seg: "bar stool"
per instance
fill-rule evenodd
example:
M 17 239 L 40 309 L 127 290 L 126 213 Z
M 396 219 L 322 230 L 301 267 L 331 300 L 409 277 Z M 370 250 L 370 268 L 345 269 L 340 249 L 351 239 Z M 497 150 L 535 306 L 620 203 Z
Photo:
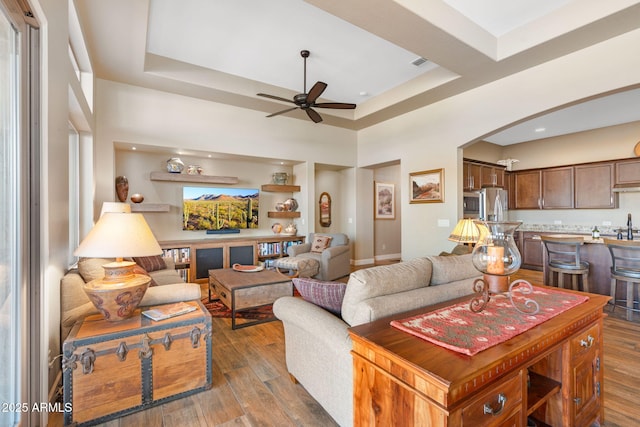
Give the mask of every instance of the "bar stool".
M 636 241 L 607 239 L 605 237 L 604 242 L 608 248 L 611 255 L 612 262 L 611 273 L 611 296 L 613 305 L 612 312 L 615 310 L 616 306 L 621 306 L 627 310 L 627 320 L 631 321 L 633 316 L 633 312 L 640 312 L 640 302 L 634 299 L 634 285 L 640 286 L 640 241 Z M 616 299 L 618 281 L 622 281 L 626 282 L 626 299 Z M 617 304 L 619 302 L 624 304 Z
M 589 283 L 588 278 L 590 263 L 580 260 L 580 248 L 584 243 L 584 238 L 580 236 L 574 237 L 563 237 L 546 235 L 542 235 L 541 238 L 547 252 L 547 265 L 551 273 L 551 283 L 553 286 L 554 278 L 554 273 L 557 273 L 557 287 L 564 288 L 564 275 L 567 274 L 571 275 L 572 281 L 572 290 L 578 290 L 578 277 L 582 276 L 582 287 L 584 292 L 589 292 Z

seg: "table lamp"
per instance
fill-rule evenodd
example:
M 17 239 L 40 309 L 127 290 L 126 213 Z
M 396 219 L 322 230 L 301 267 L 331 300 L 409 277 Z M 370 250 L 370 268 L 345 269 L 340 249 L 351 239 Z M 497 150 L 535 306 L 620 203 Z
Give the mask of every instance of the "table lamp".
M 467 244 L 470 246 L 478 241 L 479 237 L 479 230 L 477 226 L 472 219 L 460 219 L 448 239 L 459 244 Z
M 131 317 L 145 293 L 150 282 L 150 276 L 134 273 L 135 261 L 124 261 L 123 258 L 160 255 L 162 250 L 141 213 L 124 213 L 104 212 L 100 218 L 73 254 L 82 257 L 116 258 L 116 261 L 103 265 L 105 272 L 104 278 L 93 280 L 85 284 L 83 289 L 93 304 L 104 316 L 107 321 L 118 321 Z

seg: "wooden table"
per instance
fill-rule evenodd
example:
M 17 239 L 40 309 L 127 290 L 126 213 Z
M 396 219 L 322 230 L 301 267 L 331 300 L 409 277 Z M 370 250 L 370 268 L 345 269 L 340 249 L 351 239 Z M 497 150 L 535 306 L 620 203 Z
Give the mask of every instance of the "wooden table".
M 535 418 L 540 426 L 588 426 L 597 421 L 604 424 L 602 353 L 602 330 L 603 308 L 609 297 L 587 293 L 589 300 L 511 339 L 472 356 L 454 352 L 396 329 L 389 324 L 391 319 L 402 319 L 468 300 L 466 297 L 350 328 L 354 366 L 354 426 L 422 425 L 445 426 L 526 426 L 527 417 Z
M 237 312 L 271 304 L 281 297 L 293 295 L 293 286 L 290 278 L 274 270 L 265 270 L 254 272 L 240 272 L 230 268 L 209 270 L 209 300 L 211 301 L 212 293 L 216 294 L 220 299 L 232 312 L 232 329 L 240 328 L 274 320 L 274 317 L 239 324 L 235 321 Z

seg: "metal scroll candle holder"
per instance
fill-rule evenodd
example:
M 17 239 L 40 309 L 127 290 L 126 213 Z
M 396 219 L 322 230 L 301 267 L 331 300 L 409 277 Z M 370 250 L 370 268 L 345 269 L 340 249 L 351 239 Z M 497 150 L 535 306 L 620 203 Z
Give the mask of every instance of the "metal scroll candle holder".
M 509 276 L 517 271 L 521 264 L 521 257 L 513 237 L 515 231 L 519 226 L 520 222 L 488 221 L 474 221 L 480 230 L 480 237 L 472 253 L 472 261 L 476 269 L 484 273 L 483 277 L 476 280 L 473 285 L 475 294 L 470 303 L 470 309 L 474 312 L 481 312 L 488 304 L 492 296 L 499 297 L 507 297 L 516 310 L 525 314 L 536 314 L 539 310 L 538 302 L 525 297 L 524 302 L 515 303 L 513 297 L 516 292 L 526 296 L 533 293 L 533 287 L 528 281 L 521 279 L 509 283 Z

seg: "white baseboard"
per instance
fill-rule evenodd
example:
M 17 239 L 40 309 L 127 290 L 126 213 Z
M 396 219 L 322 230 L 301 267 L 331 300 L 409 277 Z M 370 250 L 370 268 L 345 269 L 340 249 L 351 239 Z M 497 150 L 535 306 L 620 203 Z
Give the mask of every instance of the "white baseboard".
M 373 258 L 368 258 L 370 259 L 366 259 L 352 260 L 352 265 L 357 266 L 372 264 L 375 262 Z
M 401 259 L 401 254 L 397 253 L 398 254 L 393 254 L 377 255 L 374 257 L 375 261 L 397 260 L 399 260 Z

